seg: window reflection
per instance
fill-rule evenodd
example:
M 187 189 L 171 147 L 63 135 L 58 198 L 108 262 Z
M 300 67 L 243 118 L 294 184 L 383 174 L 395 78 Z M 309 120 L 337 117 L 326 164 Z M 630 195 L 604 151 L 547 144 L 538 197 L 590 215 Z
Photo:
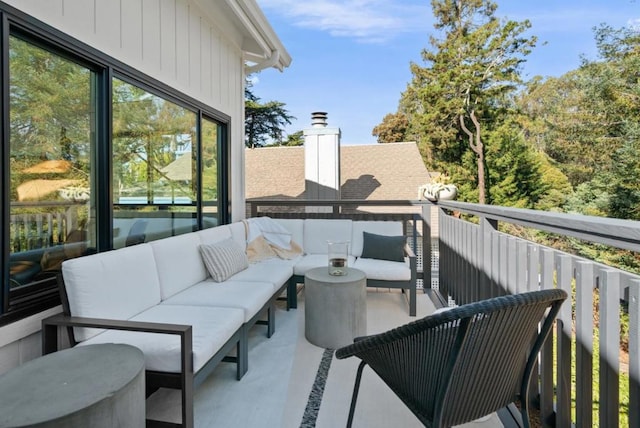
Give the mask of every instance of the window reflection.
M 218 145 L 220 133 L 220 125 L 208 119 L 203 119 L 201 123 L 202 145 L 202 202 L 203 228 L 215 227 L 219 222 L 219 210 L 218 179 L 219 175 L 218 162 Z
M 95 245 L 95 221 L 91 218 L 92 194 L 91 154 L 93 150 L 93 94 L 92 87 L 95 77 L 90 70 L 18 38 L 9 37 L 10 105 L 10 219 L 9 266 L 11 287 L 14 291 L 36 284 L 52 284 L 63 260 L 84 255 Z
M 135 86 L 115 78 L 113 84 L 113 159 L 114 249 L 126 246 L 196 230 L 196 200 L 197 172 L 195 158 L 195 133 L 197 117 L 195 113 Z

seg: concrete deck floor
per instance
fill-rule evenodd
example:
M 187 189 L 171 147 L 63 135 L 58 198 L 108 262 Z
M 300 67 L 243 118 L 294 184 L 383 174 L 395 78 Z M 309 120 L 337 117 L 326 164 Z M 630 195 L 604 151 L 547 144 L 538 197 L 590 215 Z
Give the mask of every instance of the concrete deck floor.
M 299 308 L 288 311 L 279 305 L 276 316 L 276 332 L 269 340 L 265 336 L 266 326 L 255 326 L 251 332 L 249 346 L 249 370 L 240 382 L 235 380 L 235 364 L 221 363 L 207 380 L 195 390 L 195 425 L 199 428 L 220 427 L 237 428 L 287 428 L 308 427 L 329 428 L 345 426 L 357 367 L 359 360 L 354 358 L 343 360 L 332 359 L 319 408 L 309 408 L 303 421 L 309 398 L 324 351 L 308 342 L 304 334 L 304 289 L 299 294 Z M 420 422 L 370 369 L 365 368 L 355 413 L 354 427 L 380 428 L 387 427 L 421 427 Z M 408 306 L 405 296 L 397 290 L 367 289 L 367 334 L 379 333 L 416 319 L 408 316 Z M 147 415 L 155 419 L 178 422 L 180 418 L 179 396 L 173 391 L 161 390 L 147 400 Z M 418 293 L 417 318 L 433 313 L 434 306 L 425 294 Z M 487 420 L 464 424 L 464 428 L 491 428 L 503 426 L 495 414 Z M 317 419 L 308 417 L 317 413 Z

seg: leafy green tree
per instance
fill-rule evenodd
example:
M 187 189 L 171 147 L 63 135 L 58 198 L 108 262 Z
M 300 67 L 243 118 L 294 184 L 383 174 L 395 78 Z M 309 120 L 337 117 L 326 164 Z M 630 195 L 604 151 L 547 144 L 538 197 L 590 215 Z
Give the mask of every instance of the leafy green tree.
M 285 103 L 274 101 L 270 101 L 265 103 L 261 103 L 260 99 L 251 92 L 251 85 L 248 80 L 245 89 L 245 145 L 250 148 L 261 147 L 267 144 L 270 140 L 277 144 L 283 143 L 284 129 L 295 117 L 291 116 L 285 108 Z
M 409 126 L 409 121 L 406 115 L 401 112 L 396 113 L 391 113 L 386 115 L 381 123 L 373 128 L 372 135 L 377 137 L 377 143 L 389 143 L 407 141 L 406 137 Z
M 304 140 L 303 131 L 297 131 L 297 132 L 290 134 L 287 135 L 287 139 L 281 144 L 284 146 L 300 146 L 304 145 Z
M 401 108 L 409 115 L 410 127 L 409 134 L 416 137 L 428 166 L 439 168 L 454 163 L 460 164 L 466 151 L 471 150 L 475 156 L 476 164 L 478 199 L 480 203 L 485 203 L 485 152 L 483 132 L 490 130 L 511 95 L 521 83 L 521 65 L 536 43 L 536 37 L 524 37 L 523 33 L 531 27 L 530 22 L 500 21 L 495 15 L 497 5 L 489 0 L 432 0 L 432 7 L 436 21 L 435 28 L 441 32 L 442 38 L 431 37 L 430 42 L 434 50 L 423 50 L 422 57 L 427 66 L 411 65 L 413 79 L 401 99 Z
M 88 143 L 90 136 L 90 74 L 88 70 L 72 62 L 19 39 L 15 37 L 10 37 L 10 102 L 11 154 L 13 159 L 12 174 L 36 162 L 48 159 L 64 159 L 73 163 L 76 177 L 88 179 Z M 15 176 L 11 183 L 20 182 Z
M 608 211 L 609 216 L 618 218 L 640 220 L 640 138 L 627 140 L 620 149 L 616 151 L 613 155 L 614 174 L 612 174 L 611 196 L 609 200 Z
M 533 208 L 535 204 L 541 197 L 545 190 L 541 183 L 541 162 L 537 155 L 525 141 L 520 130 L 511 124 L 506 123 L 487 136 L 487 166 L 490 195 L 489 203 L 497 205 L 509 206 L 521 208 Z
M 566 209 L 587 214 L 623 218 L 638 218 L 637 208 L 640 196 L 640 178 L 639 174 L 640 144 L 640 81 L 637 76 L 640 68 L 640 32 L 627 28 L 617 30 L 605 25 L 593 29 L 599 54 L 596 60 L 583 60 L 581 67 L 558 78 L 533 81 L 517 102 L 526 119 L 522 123 L 529 140 L 546 153 L 552 161 L 568 178 L 576 192 L 569 200 Z

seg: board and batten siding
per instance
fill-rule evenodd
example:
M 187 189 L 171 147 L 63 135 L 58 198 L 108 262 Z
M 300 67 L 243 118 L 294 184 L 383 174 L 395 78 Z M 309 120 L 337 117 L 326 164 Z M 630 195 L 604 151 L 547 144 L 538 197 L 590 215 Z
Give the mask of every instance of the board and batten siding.
M 230 11 L 224 9 L 224 2 L 216 0 L 2 0 L 7 4 L 155 79 L 231 117 L 228 129 L 231 143 L 231 161 L 230 174 L 232 206 L 232 219 L 236 221 L 244 218 L 244 66 L 242 46 L 243 36 L 240 30 L 231 24 Z M 0 374 L 40 355 L 40 319 L 62 310 L 59 306 L 0 328 Z
M 232 187 L 231 196 L 233 201 L 244 201 L 244 64 L 242 48 L 243 34 L 227 20 L 229 11 L 223 9 L 219 2 L 207 0 L 3 0 L 8 4 L 21 11 L 163 83 L 231 117 L 228 130 L 230 134 L 232 164 L 229 170 Z M 232 203 L 232 219 L 237 220 L 244 218 L 243 203 Z

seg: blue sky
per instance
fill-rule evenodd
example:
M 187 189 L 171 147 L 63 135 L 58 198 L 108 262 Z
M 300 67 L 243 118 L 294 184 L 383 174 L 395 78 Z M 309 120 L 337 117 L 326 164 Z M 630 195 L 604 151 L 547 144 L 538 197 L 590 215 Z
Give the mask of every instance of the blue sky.
M 401 94 L 411 80 L 410 62 L 421 64 L 421 49 L 430 48 L 429 37 L 434 31 L 430 0 L 256 0 L 293 59 L 291 66 L 282 73 L 272 68 L 255 75 L 253 91 L 263 102 L 272 100 L 284 102 L 289 113 L 296 117 L 286 131 L 290 133 L 309 128 L 313 111 L 327 111 L 329 126 L 341 128 L 343 145 L 376 143 L 371 133 L 373 127 L 380 123 L 385 115 L 396 111 Z M 640 28 L 640 0 L 497 0 L 497 16 L 520 21 L 528 19 L 533 23 L 529 34 L 538 36 L 538 45 L 524 65 L 524 77 L 530 78 L 536 75 L 559 76 L 579 66 L 581 54 L 594 60 L 596 51 L 592 28 L 602 23 L 618 28 L 631 25 Z

